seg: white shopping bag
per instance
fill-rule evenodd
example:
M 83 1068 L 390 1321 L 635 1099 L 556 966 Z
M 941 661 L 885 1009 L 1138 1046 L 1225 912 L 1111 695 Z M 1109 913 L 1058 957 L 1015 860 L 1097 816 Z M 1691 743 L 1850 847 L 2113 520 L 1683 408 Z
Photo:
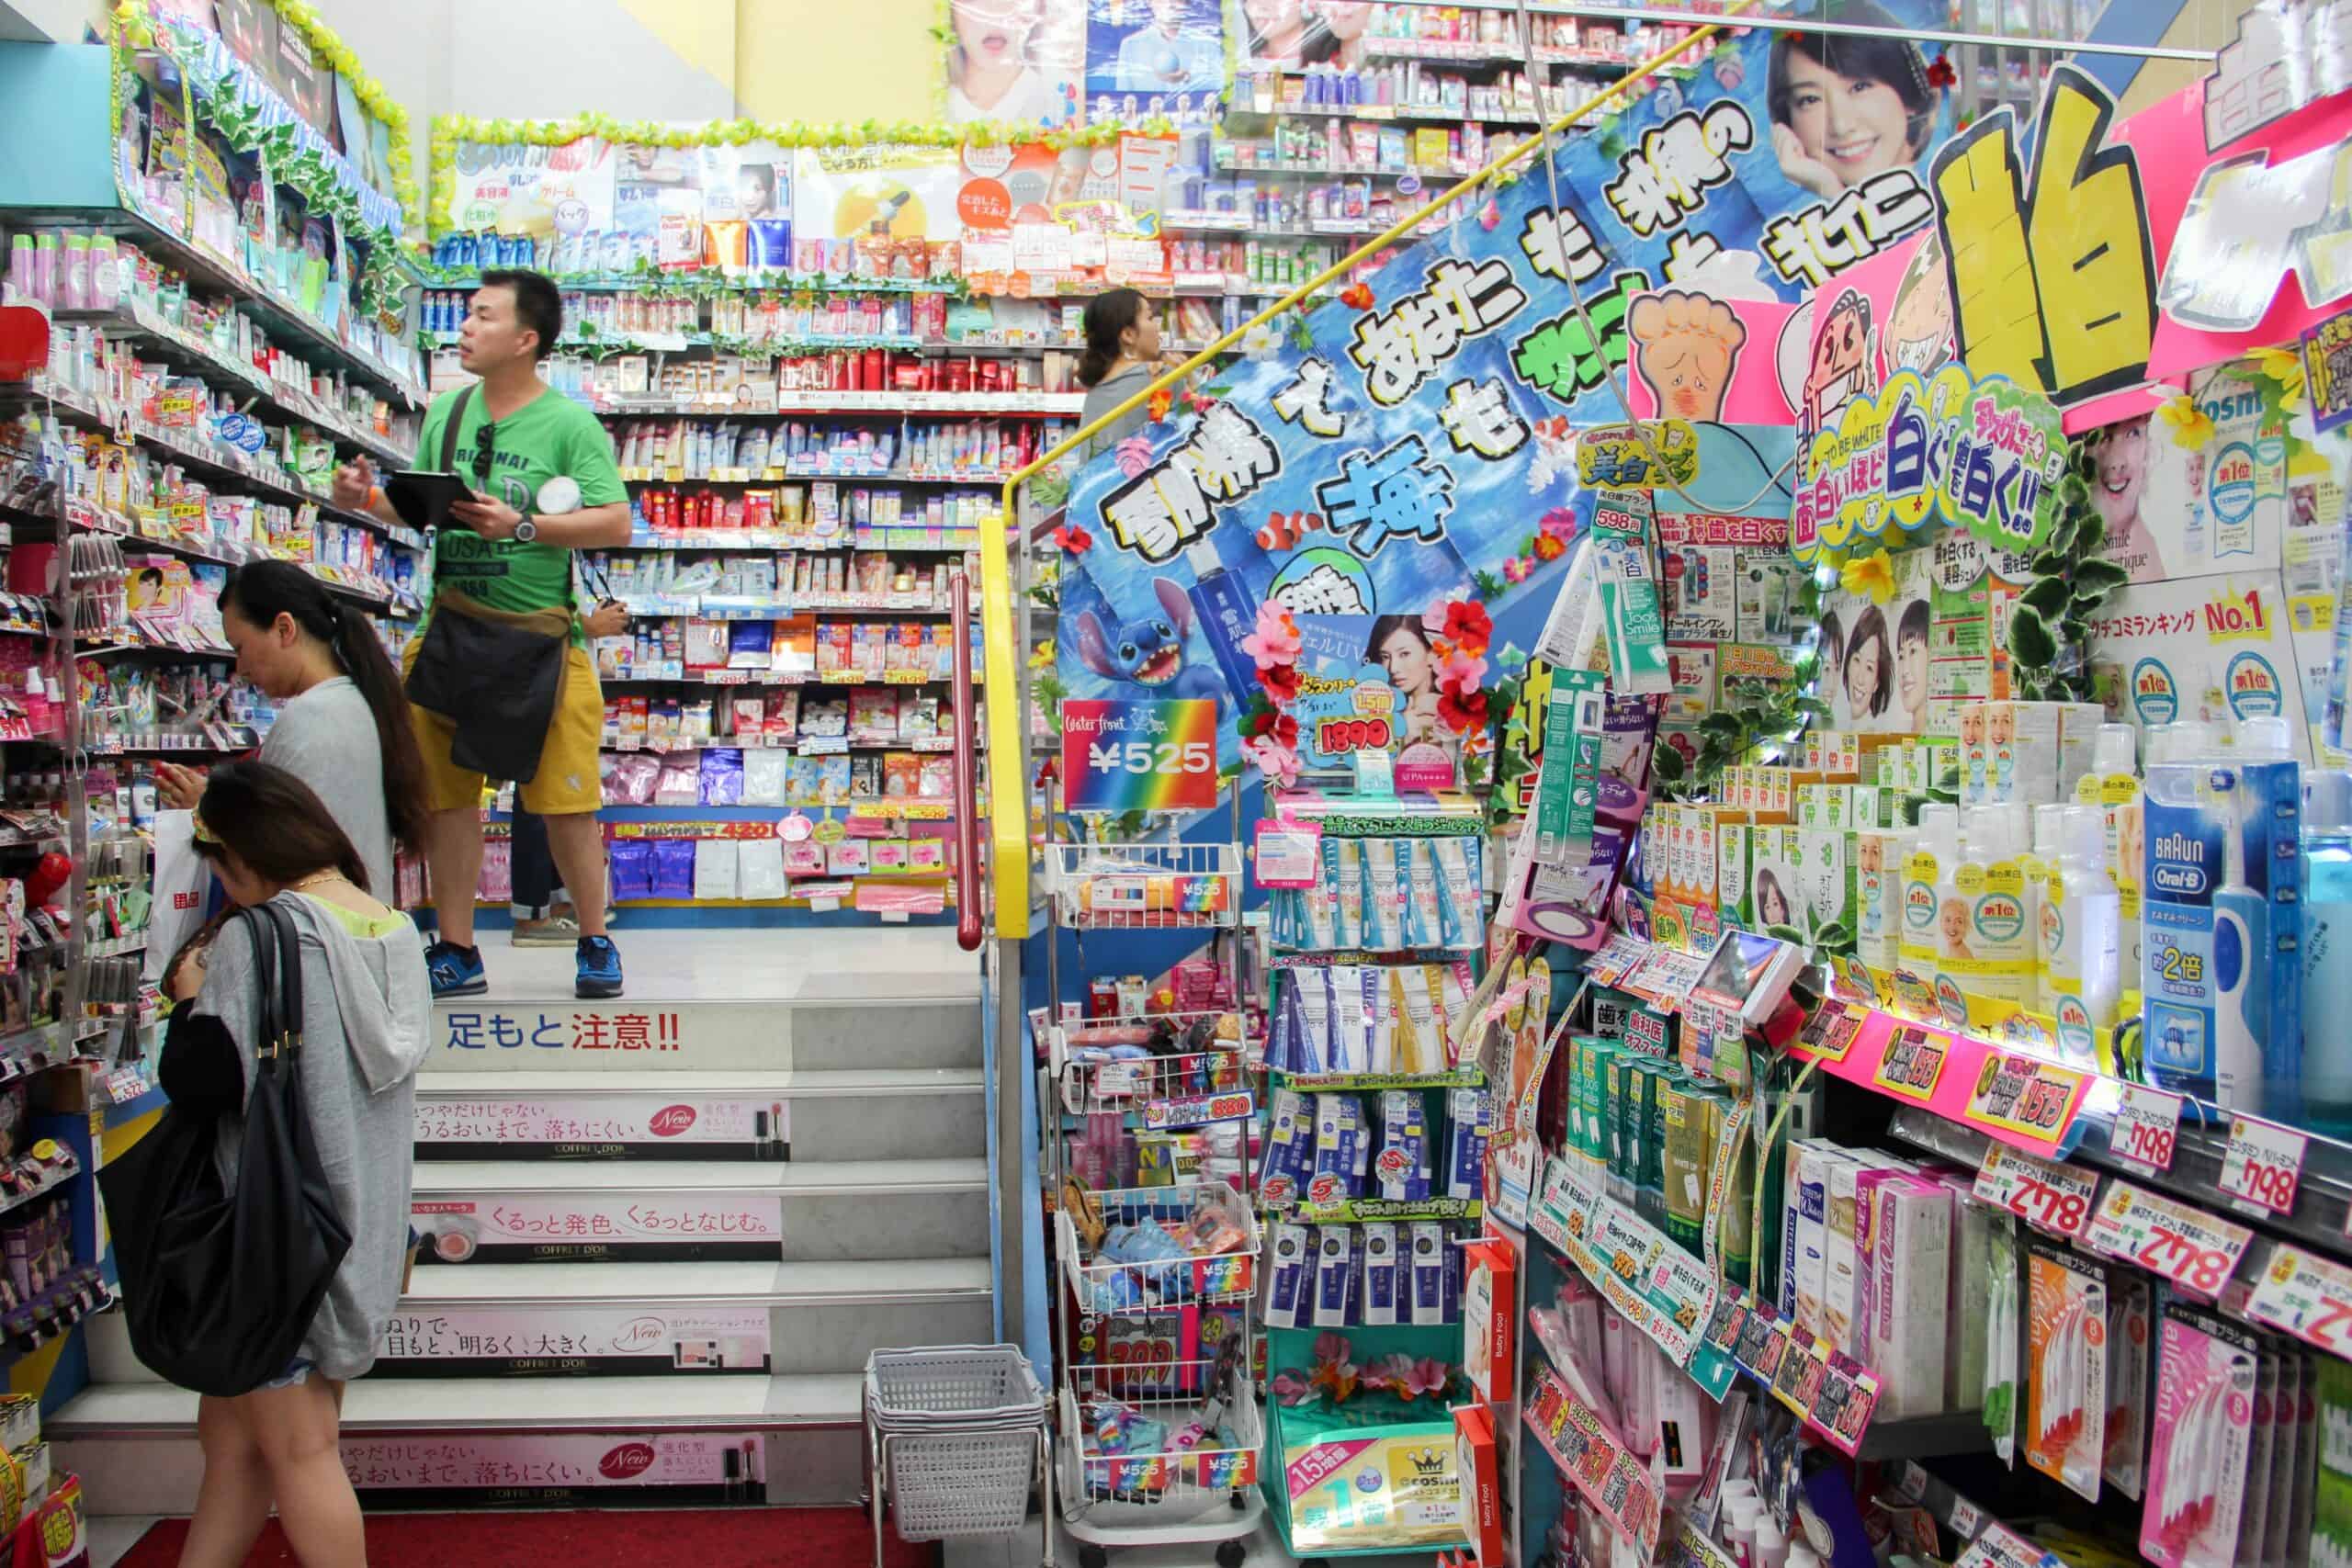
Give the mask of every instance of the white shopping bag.
M 165 965 L 203 922 L 214 874 L 209 863 L 196 853 L 193 840 L 194 813 L 187 810 L 163 810 L 155 817 L 153 902 L 145 958 L 145 976 L 149 982 L 161 985 Z

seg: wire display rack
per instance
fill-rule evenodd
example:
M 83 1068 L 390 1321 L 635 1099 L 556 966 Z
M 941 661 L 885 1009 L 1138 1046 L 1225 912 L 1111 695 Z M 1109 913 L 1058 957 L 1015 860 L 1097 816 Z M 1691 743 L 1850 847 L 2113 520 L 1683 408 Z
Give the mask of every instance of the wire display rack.
M 1232 928 L 1238 924 L 1242 898 L 1242 858 L 1240 843 L 1063 843 L 1047 846 L 1047 877 L 1057 921 L 1073 929 L 1123 931 Z
M 1147 1422 L 1167 1433 L 1166 1444 L 1142 1451 L 1096 1452 L 1092 1416 L 1104 1408 L 1101 1395 L 1089 1398 L 1086 1379 L 1066 1380 L 1059 1394 L 1063 1429 L 1079 1437 L 1063 1444 L 1060 1480 L 1063 1497 L 1084 1510 L 1071 1529 L 1084 1547 L 1104 1543 L 1136 1546 L 1221 1540 L 1216 1560 L 1227 1568 L 1242 1561 L 1241 1537 L 1256 1529 L 1266 1506 L 1258 1488 L 1263 1432 L 1250 1384 L 1232 1357 L 1212 1361 L 1178 1364 L 1182 1382 L 1201 1382 L 1219 1393 L 1216 1425 L 1204 1428 L 1198 1396 L 1153 1394 L 1125 1375 L 1113 1381 L 1122 1391 L 1109 1395 L 1119 1416 Z
M 1076 1220 L 1065 1206 L 1057 1215 L 1065 1278 L 1082 1310 L 1098 1316 L 1117 1317 L 1184 1307 L 1248 1303 L 1255 1295 L 1261 1235 L 1249 1202 L 1225 1182 L 1096 1192 L 1106 1237 L 1197 1228 L 1212 1224 L 1232 1237 L 1230 1244 L 1210 1255 L 1087 1262 Z
M 1248 1076 L 1254 1040 L 1241 1013 L 1231 1010 L 1203 1010 L 1134 1021 L 1097 1021 L 1055 1025 L 1051 1040 L 1051 1066 L 1064 1109 L 1074 1116 L 1136 1112 L 1147 1128 L 1166 1129 L 1241 1118 L 1255 1108 L 1229 1103 L 1228 1096 L 1250 1093 Z

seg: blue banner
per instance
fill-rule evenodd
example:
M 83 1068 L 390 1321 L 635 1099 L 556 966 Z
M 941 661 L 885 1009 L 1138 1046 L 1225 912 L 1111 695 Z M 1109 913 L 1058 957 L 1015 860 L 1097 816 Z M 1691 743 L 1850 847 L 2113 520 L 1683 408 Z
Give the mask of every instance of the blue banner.
M 1176 411 L 1089 466 L 1073 482 L 1067 520 L 1091 542 L 1065 563 L 1058 673 L 1073 696 L 1218 695 L 1223 761 L 1239 756 L 1230 717 L 1256 691 L 1251 657 L 1238 648 L 1268 598 L 1304 615 L 1410 619 L 1485 586 L 1501 641 L 1557 592 L 1558 550 L 1525 553 L 1544 518 L 1583 505 L 1566 445 L 1572 430 L 1628 419 L 1621 396 L 1631 297 L 1654 287 L 1799 301 L 1822 282 L 1933 220 L 1923 169 L 1953 118 L 1941 66 L 1905 41 L 1752 31 L 1720 46 L 1606 124 L 1557 148 L 1552 181 L 1532 159 L 1516 179 L 1306 318 L 1309 339 L 1234 366 L 1200 412 Z M 1752 513 L 1785 516 L 1788 487 L 1769 482 L 1790 451 L 1785 435 L 1700 422 L 1698 494 L 1721 506 L 1766 491 Z M 1841 0 L 1838 18 L 1918 28 L 1942 20 L 1934 0 Z M 1420 667 L 1408 658 L 1393 679 L 1409 712 Z

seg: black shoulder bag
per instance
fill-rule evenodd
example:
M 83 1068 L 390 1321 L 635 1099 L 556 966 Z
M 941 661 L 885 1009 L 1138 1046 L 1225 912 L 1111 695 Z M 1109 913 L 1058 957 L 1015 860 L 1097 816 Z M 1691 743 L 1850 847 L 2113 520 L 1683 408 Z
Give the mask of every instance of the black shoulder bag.
M 243 1394 L 285 1374 L 352 1243 L 316 1150 L 301 1089 L 303 996 L 298 931 L 287 912 L 266 904 L 238 911 L 255 949 L 260 1030 L 253 1085 L 246 1102 L 239 1175 L 233 1191 L 222 1179 L 215 1157 L 217 1122 L 169 1107 L 150 1134 L 99 1170 L 99 1186 L 114 1237 L 130 1336 L 141 1362 L 175 1384 L 217 1397 Z

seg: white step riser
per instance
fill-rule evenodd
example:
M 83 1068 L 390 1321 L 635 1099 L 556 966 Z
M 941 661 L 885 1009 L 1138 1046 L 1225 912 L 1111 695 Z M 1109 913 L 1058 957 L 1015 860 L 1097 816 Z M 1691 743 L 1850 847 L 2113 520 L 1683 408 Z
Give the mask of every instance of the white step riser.
M 80 1475 L 86 1506 L 96 1516 L 184 1516 L 193 1512 L 202 1472 L 202 1455 L 192 1434 L 185 1436 L 100 1437 L 63 1439 L 52 1444 L 52 1461 L 60 1474 Z M 767 1502 L 770 1506 L 839 1505 L 858 1501 L 863 1486 L 864 1442 L 862 1433 L 854 1427 L 767 1432 Z M 443 1507 L 458 1504 L 463 1494 L 451 1493 Z
M 435 1003 L 435 1047 L 424 1066 L 430 1072 L 570 1072 L 754 1069 L 918 1068 L 969 1066 L 978 1052 L 979 1009 L 967 999 L 894 1000 L 876 998 L 854 1000 L 525 1003 L 464 998 Z
M 984 1097 L 976 1089 L 959 1089 L 937 1092 L 878 1096 L 816 1096 L 796 1099 L 785 1092 L 770 1097 L 785 1105 L 791 1160 L 802 1163 L 830 1160 L 970 1157 L 985 1156 L 987 1134 Z M 555 1144 L 508 1145 L 495 1156 L 521 1161 L 557 1157 Z M 482 1091 L 467 1097 L 469 1105 L 525 1100 L 505 1095 L 492 1077 L 484 1077 Z M 752 1158 L 748 1150 L 716 1156 L 683 1143 L 662 1152 L 674 1157 Z M 419 1156 L 427 1159 L 481 1159 L 487 1155 L 480 1148 L 458 1148 Z M 657 1175 L 662 1161 L 628 1152 L 603 1157 L 645 1164 Z M 702 1096 L 680 1095 L 678 1102 L 692 1105 Z M 549 1097 L 533 1094 L 527 1100 L 542 1103 Z
M 782 1193 L 783 1238 L 765 1250 L 711 1252 L 707 1257 L 743 1257 L 784 1262 L 950 1258 L 987 1255 L 988 1199 L 984 1191 L 967 1189 L 944 1191 L 894 1191 L 887 1190 L 805 1196 L 787 1190 Z M 577 1251 L 569 1256 L 536 1258 L 519 1254 L 482 1259 L 502 1262 L 561 1261 L 689 1261 L 697 1255 L 691 1244 L 618 1255 Z M 496 1202 L 500 1194 L 451 1189 L 428 1192 L 419 1183 L 418 1201 Z M 418 1268 L 463 1268 L 464 1264 L 421 1263 Z M 775 1195 L 772 1190 L 763 1199 L 772 1205 Z
M 983 1294 L 932 1301 L 848 1303 L 796 1303 L 770 1308 L 770 1371 L 776 1373 L 862 1373 L 868 1352 L 878 1348 L 990 1342 L 994 1337 L 990 1300 Z M 101 1384 L 160 1382 L 133 1354 L 121 1313 L 108 1313 L 90 1321 L 88 1344 L 92 1380 Z M 469 1316 L 492 1333 L 500 1321 L 516 1333 L 527 1333 L 547 1321 L 545 1309 L 520 1305 L 490 1313 L 481 1307 L 467 1309 Z M 424 1371 L 422 1364 L 381 1361 L 370 1377 L 496 1376 L 497 1371 L 460 1367 L 439 1373 Z M 724 1372 L 682 1371 L 671 1375 L 692 1378 L 731 1375 Z M 402 1310 L 429 1314 L 432 1305 L 410 1306 Z M 518 1382 L 531 1374 L 516 1373 Z M 630 1375 L 646 1375 L 641 1367 Z

